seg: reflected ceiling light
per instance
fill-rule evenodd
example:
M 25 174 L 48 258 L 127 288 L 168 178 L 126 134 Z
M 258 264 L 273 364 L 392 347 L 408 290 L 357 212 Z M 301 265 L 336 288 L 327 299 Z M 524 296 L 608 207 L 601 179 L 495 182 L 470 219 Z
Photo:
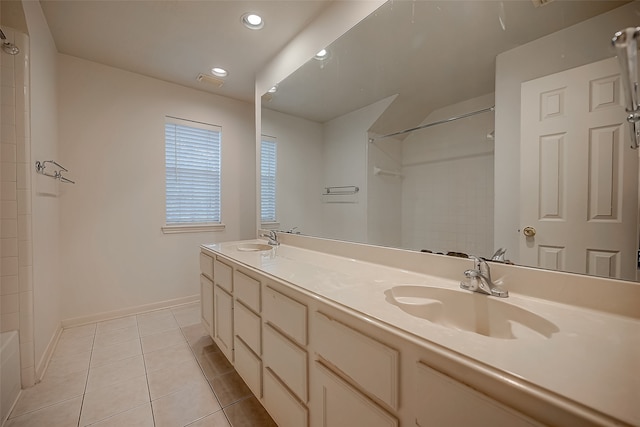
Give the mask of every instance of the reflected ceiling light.
M 217 67 L 215 67 L 211 69 L 212 74 L 218 77 L 225 77 L 229 74 L 228 73 L 225 69 Z
M 258 15 L 254 13 L 245 13 L 241 19 L 244 26 L 250 29 L 254 30 L 258 30 L 264 27 L 264 22 L 262 18 Z
M 323 60 L 327 58 L 328 58 L 329 52 L 325 49 L 323 49 L 317 53 L 315 53 L 317 54 L 313 57 L 318 60 Z
M 277 90 L 277 85 L 276 85 L 272 87 L 267 91 L 267 92 L 271 94 L 275 93 Z

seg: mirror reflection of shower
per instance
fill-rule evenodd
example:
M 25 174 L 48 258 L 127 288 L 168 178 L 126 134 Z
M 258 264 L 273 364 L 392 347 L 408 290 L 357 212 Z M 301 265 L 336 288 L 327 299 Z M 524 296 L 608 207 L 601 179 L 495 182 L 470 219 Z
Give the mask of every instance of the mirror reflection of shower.
M 3 31 L 0 28 L 0 38 L 2 41 L 2 50 L 7 53 L 11 55 L 15 55 L 19 53 L 20 51 L 18 47 L 14 44 L 8 41 Z

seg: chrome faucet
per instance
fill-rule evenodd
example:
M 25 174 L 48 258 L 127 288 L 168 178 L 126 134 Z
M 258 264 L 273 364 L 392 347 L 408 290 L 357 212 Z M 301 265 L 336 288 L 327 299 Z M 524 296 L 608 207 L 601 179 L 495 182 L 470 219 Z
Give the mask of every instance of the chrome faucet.
M 493 296 L 504 298 L 508 297 L 508 291 L 499 289 L 496 286 L 492 281 L 490 272 L 490 268 L 488 264 L 484 259 L 473 256 L 469 256 L 470 259 L 474 260 L 474 268 L 465 271 L 464 274 L 466 276 L 467 280 L 461 282 L 460 287 L 467 290 Z
M 277 234 L 274 230 L 270 230 L 268 233 L 264 233 L 259 236 L 263 237 L 267 237 L 268 239 L 268 244 L 272 246 L 276 246 L 280 245 Z

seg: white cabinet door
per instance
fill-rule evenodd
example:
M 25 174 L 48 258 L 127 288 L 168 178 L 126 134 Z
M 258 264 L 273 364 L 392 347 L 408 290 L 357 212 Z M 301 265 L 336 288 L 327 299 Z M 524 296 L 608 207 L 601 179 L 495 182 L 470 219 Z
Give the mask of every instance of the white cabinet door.
M 418 361 L 416 372 L 417 388 L 414 393 L 418 400 L 416 422 L 417 426 L 423 427 L 432 426 L 462 426 L 495 427 L 529 427 L 541 425 L 519 413 L 435 370 Z
M 233 364 L 233 299 L 231 295 L 217 285 L 214 288 L 214 333 L 213 338 L 216 343 L 228 360 Z
M 335 375 L 323 365 L 317 362 L 314 366 L 317 380 L 313 386 L 317 388 L 316 395 L 321 397 L 319 401 L 314 403 L 311 413 L 312 417 L 312 425 L 331 427 L 351 427 L 356 426 L 379 427 L 397 427 L 399 423 L 395 417 L 381 408 L 346 382 Z
M 209 335 L 213 336 L 213 307 L 214 303 L 213 298 L 213 282 L 203 275 L 200 276 L 201 292 L 201 309 L 202 323 Z

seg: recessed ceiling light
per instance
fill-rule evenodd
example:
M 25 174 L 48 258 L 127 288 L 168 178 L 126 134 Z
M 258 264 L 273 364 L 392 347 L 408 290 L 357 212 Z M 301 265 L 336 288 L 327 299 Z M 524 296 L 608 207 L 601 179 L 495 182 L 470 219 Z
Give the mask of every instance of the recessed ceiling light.
M 228 73 L 225 69 L 217 67 L 215 67 L 211 69 L 212 74 L 219 77 L 225 77 L 229 74 Z
M 254 13 L 245 13 L 242 17 L 242 22 L 248 29 L 256 30 L 260 29 L 264 27 L 264 22 L 262 18 L 258 15 Z
M 327 50 L 325 49 L 323 49 L 317 53 L 315 53 L 317 54 L 313 57 L 318 60 L 322 60 L 327 58 L 329 54 Z

